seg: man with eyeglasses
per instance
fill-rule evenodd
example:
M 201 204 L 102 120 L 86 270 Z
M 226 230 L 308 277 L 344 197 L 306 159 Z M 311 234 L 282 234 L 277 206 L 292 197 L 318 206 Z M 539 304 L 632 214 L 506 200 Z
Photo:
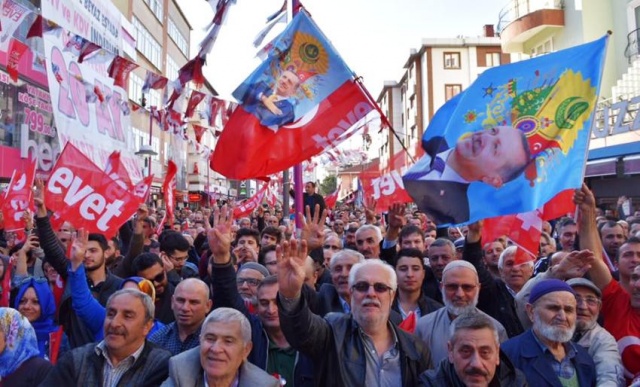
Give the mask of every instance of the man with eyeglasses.
M 238 270 L 236 280 L 237 290 L 244 301 L 249 303 L 255 307 L 257 303 L 257 288 L 260 283 L 265 277 L 269 276 L 268 270 L 263 266 L 255 262 L 246 262 Z
M 575 291 L 577 306 L 576 331 L 572 341 L 586 348 L 593 359 L 595 364 L 597 377 L 597 386 L 618 386 L 624 384 L 624 378 L 621 358 L 615 338 L 598 324 L 597 320 L 602 306 L 601 291 L 590 280 L 583 278 L 574 278 L 565 282 Z
M 298 241 L 283 242 L 283 253 L 279 260 L 278 278 L 279 286 L 278 304 L 281 327 L 286 339 L 293 347 L 311 358 L 315 367 L 315 385 L 338 386 L 392 386 L 417 385 L 419 374 L 432 366 L 430 353 L 417 338 L 399 329 L 388 321 L 392 302 L 397 286 L 394 269 L 380 260 L 370 260 L 354 265 L 349 275 L 349 286 L 352 290 L 351 305 L 352 314 L 331 314 L 323 318 L 312 313 L 305 298 L 301 296 L 304 280 L 303 266 L 307 256 L 306 242 L 302 242 L 298 250 Z
M 136 275 L 146 279 L 152 282 L 154 286 L 156 294 L 155 305 L 155 319 L 165 324 L 169 324 L 175 321 L 175 317 L 171 307 L 171 300 L 176 288 L 168 279 L 167 273 L 162 260 L 157 254 L 151 253 L 143 253 L 134 259 L 133 264 L 133 271 Z
M 477 308 L 480 285 L 476 268 L 468 262 L 460 260 L 456 260 L 447 264 L 443 270 L 441 286 L 442 296 L 445 307 L 420 318 L 418 321 L 415 333 L 426 345 L 430 350 L 434 364 L 438 364 L 448 356 L 448 347 L 447 343 L 452 322 L 459 316 L 466 313 L 484 313 Z M 492 320 L 499 334 L 500 342 L 506 341 L 508 338 L 504 327 L 496 320 L 489 316 Z
M 202 324 L 207 314 L 211 310 L 212 303 L 208 286 L 201 280 L 194 278 L 189 278 L 180 282 L 176 288 L 172 300 L 172 308 L 175 317 L 175 321 L 160 329 L 150 336 L 149 340 L 167 350 L 174 356 L 185 351 L 198 346 L 200 333 Z

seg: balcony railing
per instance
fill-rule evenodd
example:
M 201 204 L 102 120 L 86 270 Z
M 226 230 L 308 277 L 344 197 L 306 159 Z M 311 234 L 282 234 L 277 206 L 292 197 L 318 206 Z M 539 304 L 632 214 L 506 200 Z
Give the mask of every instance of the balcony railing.
M 628 59 L 630 64 L 634 58 L 640 54 L 639 46 L 640 38 L 640 28 L 629 33 L 627 37 L 627 45 L 625 49 L 625 55 Z
M 512 22 L 526 15 L 539 10 L 550 9 L 564 9 L 564 0 L 512 0 L 499 12 L 499 20 L 497 26 L 497 32 L 499 33 L 508 25 Z

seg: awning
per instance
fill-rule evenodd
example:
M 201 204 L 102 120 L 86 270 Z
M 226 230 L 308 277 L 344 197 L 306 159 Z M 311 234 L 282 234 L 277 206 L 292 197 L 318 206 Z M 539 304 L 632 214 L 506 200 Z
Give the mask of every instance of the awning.
M 623 159 L 624 165 L 624 173 L 627 174 L 636 174 L 640 173 L 640 154 L 637 155 L 627 156 L 626 155 Z
M 586 166 L 585 177 L 605 176 L 612 175 L 616 175 L 616 168 L 617 158 L 607 158 L 603 159 L 588 161 Z

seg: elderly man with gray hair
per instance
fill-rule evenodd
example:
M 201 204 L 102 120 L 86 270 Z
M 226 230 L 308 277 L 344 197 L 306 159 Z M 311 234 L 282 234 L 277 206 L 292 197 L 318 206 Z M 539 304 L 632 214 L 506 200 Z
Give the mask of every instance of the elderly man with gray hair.
M 180 386 L 193 386 L 197 387 L 212 386 L 224 386 L 251 387 L 258 386 L 275 387 L 280 386 L 280 381 L 246 360 L 252 348 L 250 323 L 242 313 L 232 308 L 218 308 L 209 314 L 203 323 L 199 346 L 175 356 L 169 360 L 169 376 L 161 386 L 167 387 Z
M 451 325 L 448 347 L 448 358 L 441 361 L 435 370 L 428 370 L 420 376 L 420 386 L 431 387 L 467 386 L 520 387 L 527 386 L 526 378 L 522 372 L 515 368 L 506 355 L 501 351 L 498 333 L 491 318 L 483 314 L 473 313 L 462 315 L 455 319 Z
M 477 308 L 480 285 L 476 268 L 468 261 L 454 260 L 445 266 L 442 276 L 442 294 L 445 307 L 420 318 L 418 321 L 415 333 L 426 345 L 430 350 L 435 365 L 448 356 L 447 343 L 452 322 L 459 316 L 466 313 L 484 313 Z M 504 327 L 496 320 L 490 317 L 493 321 L 501 341 L 507 341 L 507 335 Z
M 278 303 L 281 328 L 291 346 L 313 359 L 315 370 L 315 384 L 321 386 L 411 386 L 417 384 L 419 374 L 432 366 L 430 353 L 416 337 L 401 330 L 388 321 L 397 286 L 396 274 L 392 267 L 378 259 L 366 260 L 353 266 L 350 271 L 348 285 L 352 292 L 350 314 L 332 313 L 323 318 L 312 313 L 307 302 L 301 295 L 304 278 L 303 266 L 307 255 L 306 241 L 302 241 L 300 250 L 295 240 L 290 243 L 283 242 L 283 253 L 279 260 L 278 276 L 279 288 Z
M 111 387 L 120 385 L 141 386 L 159 385 L 167 375 L 167 366 L 171 353 L 145 340 L 152 327 L 155 309 L 153 302 L 149 296 L 136 289 L 122 289 L 111 295 L 106 303 L 106 314 L 104 322 L 104 338 L 101 342 L 87 344 L 64 354 L 47 377 L 40 385 L 53 387 L 78 385 Z

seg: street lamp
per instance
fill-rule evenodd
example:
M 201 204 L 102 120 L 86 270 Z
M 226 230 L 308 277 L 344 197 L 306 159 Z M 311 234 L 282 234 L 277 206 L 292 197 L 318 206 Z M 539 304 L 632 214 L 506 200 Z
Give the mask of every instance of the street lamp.
M 156 155 L 157 157 L 158 153 L 154 151 L 151 144 L 143 144 L 137 152 L 134 153 L 137 155 L 144 156 L 148 156 L 146 160 L 147 160 L 148 164 L 148 176 L 152 175 L 151 174 L 152 169 L 151 164 L 151 157 Z

